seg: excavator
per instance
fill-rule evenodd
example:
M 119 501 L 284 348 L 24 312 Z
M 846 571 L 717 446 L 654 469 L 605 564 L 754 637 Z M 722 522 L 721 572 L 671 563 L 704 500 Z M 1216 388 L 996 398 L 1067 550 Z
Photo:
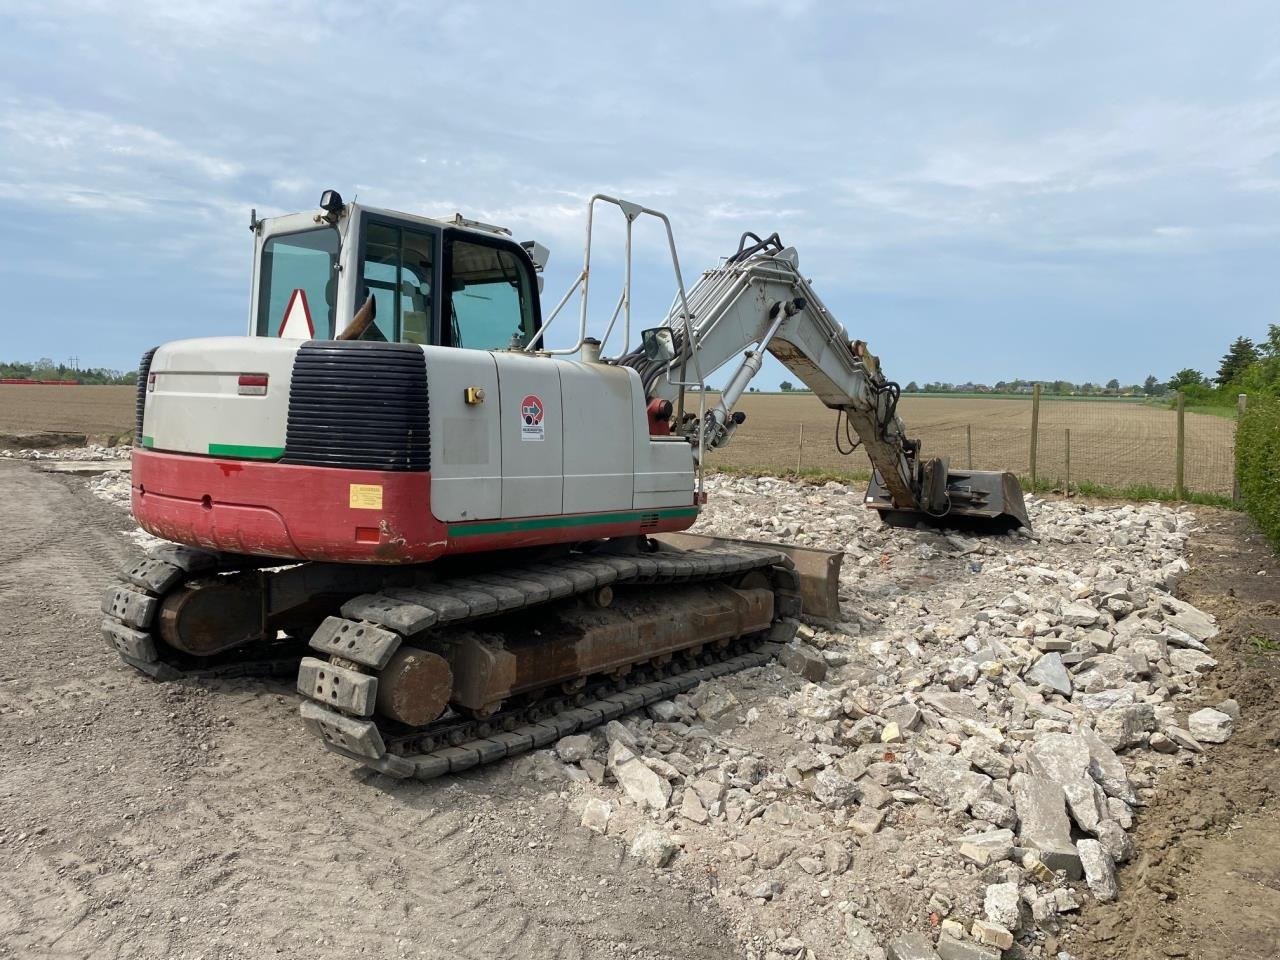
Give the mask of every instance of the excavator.
M 327 189 L 317 210 L 252 221 L 254 260 L 248 335 L 180 340 L 146 351 L 139 366 L 131 503 L 138 524 L 163 542 L 123 571 L 104 594 L 102 635 L 126 663 L 155 678 L 296 673 L 301 719 L 327 749 L 385 775 L 428 779 L 513 756 L 690 689 L 706 679 L 767 662 L 794 636 L 799 616 L 837 620 L 840 553 L 688 534 L 706 500 L 704 469 L 747 423 L 737 404 L 769 353 L 835 412 L 837 443 L 845 453 L 861 446 L 875 471 L 864 503 L 893 525 L 929 524 L 997 533 L 1030 526 L 1018 481 L 1009 473 L 950 470 L 944 458 L 925 458 L 896 413 L 899 391 L 862 340 L 851 340 L 800 272 L 797 252 L 774 235 L 744 234 L 736 251 L 685 289 L 669 217 L 643 205 L 599 194 L 589 200 L 584 264 L 572 287 L 544 319 L 540 297 L 548 248 L 460 215 L 439 220 L 357 204 Z M 632 232 L 640 221 L 662 225 L 677 288 L 665 320 L 632 336 Z M 588 336 L 595 216 L 613 207 L 625 225 L 624 285 L 601 337 Z M 577 293 L 578 330 L 547 335 Z M 734 362 L 722 392 L 707 390 L 707 378 Z

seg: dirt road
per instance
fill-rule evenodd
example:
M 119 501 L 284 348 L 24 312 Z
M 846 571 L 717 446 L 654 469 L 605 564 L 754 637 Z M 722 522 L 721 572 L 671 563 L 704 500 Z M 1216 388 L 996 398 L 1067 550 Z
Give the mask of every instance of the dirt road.
M 0 679 L 0 958 L 223 958 L 297 957 L 558 958 L 716 958 L 733 956 L 731 934 L 713 899 L 682 886 L 677 872 L 655 873 L 624 860 L 618 843 L 581 829 L 566 804 L 543 784 L 512 781 L 511 765 L 430 785 L 356 776 L 303 734 L 289 686 L 255 681 L 157 684 L 124 669 L 97 639 L 98 597 L 111 572 L 130 552 L 122 515 L 87 495 L 82 480 L 54 478 L 20 463 L 0 461 L 0 628 L 6 651 Z

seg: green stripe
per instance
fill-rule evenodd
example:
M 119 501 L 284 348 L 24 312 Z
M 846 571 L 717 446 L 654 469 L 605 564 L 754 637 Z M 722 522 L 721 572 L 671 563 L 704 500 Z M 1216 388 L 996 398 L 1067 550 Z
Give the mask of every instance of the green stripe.
M 154 438 L 149 436 L 143 435 L 141 438 L 141 445 L 145 448 L 153 448 L 155 444 Z
M 448 525 L 448 535 L 455 538 L 491 534 L 555 528 L 587 526 L 625 522 L 644 518 L 665 519 L 696 517 L 699 511 L 697 507 L 689 507 L 607 513 L 557 516 L 514 520 L 487 521 Z
M 274 447 L 209 443 L 208 448 L 208 455 L 248 459 L 277 459 L 284 455 L 284 447 Z

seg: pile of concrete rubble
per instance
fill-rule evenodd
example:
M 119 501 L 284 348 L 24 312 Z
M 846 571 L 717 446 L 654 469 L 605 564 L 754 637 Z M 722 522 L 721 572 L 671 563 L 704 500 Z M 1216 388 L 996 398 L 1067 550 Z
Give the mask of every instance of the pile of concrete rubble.
M 113 461 L 128 459 L 132 448 L 128 445 L 112 446 L 90 443 L 83 447 L 48 449 L 0 449 L 0 458 L 30 460 Z
M 1085 896 L 1108 901 L 1118 896 L 1115 868 L 1134 854 L 1129 832 L 1159 771 L 1230 737 L 1239 710 L 1231 700 L 1211 709 L 1190 707 L 1199 677 L 1216 667 L 1207 645 L 1218 631 L 1211 617 L 1170 595 L 1194 515 L 1158 505 L 1097 506 L 1034 500 L 1028 504 L 1035 531 L 983 539 L 936 531 L 888 529 L 860 506 L 860 492 L 833 482 L 819 488 L 776 480 L 716 477 L 698 531 L 843 549 L 842 622 L 827 630 L 804 626 L 779 663 L 727 678 L 516 762 L 516 777 L 578 783 L 565 794 L 581 806 L 583 827 L 620 838 L 632 856 L 653 868 L 686 871 L 736 917 L 746 956 L 767 960 L 832 956 L 908 960 L 994 960 L 1001 956 L 1054 956 Z

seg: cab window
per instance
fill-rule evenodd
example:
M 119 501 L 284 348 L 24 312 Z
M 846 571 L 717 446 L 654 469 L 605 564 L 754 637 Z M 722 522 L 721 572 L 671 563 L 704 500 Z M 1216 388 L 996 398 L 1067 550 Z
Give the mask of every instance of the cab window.
M 269 237 L 263 244 L 256 326 L 257 336 L 278 336 L 296 291 L 300 291 L 301 304 L 310 316 L 316 338 L 333 338 L 336 292 L 336 263 L 339 247 L 338 232 L 330 227 Z
M 535 294 L 531 286 L 528 267 L 514 252 L 496 246 L 453 239 L 450 243 L 450 301 L 445 334 L 449 345 L 471 349 L 492 350 L 526 345 L 533 333 Z
M 367 225 L 362 273 L 363 291 L 357 298 L 356 309 L 371 294 L 376 302 L 376 318 L 360 339 L 427 344 L 431 337 L 431 287 L 434 256 L 434 236 L 430 233 L 375 221 Z

